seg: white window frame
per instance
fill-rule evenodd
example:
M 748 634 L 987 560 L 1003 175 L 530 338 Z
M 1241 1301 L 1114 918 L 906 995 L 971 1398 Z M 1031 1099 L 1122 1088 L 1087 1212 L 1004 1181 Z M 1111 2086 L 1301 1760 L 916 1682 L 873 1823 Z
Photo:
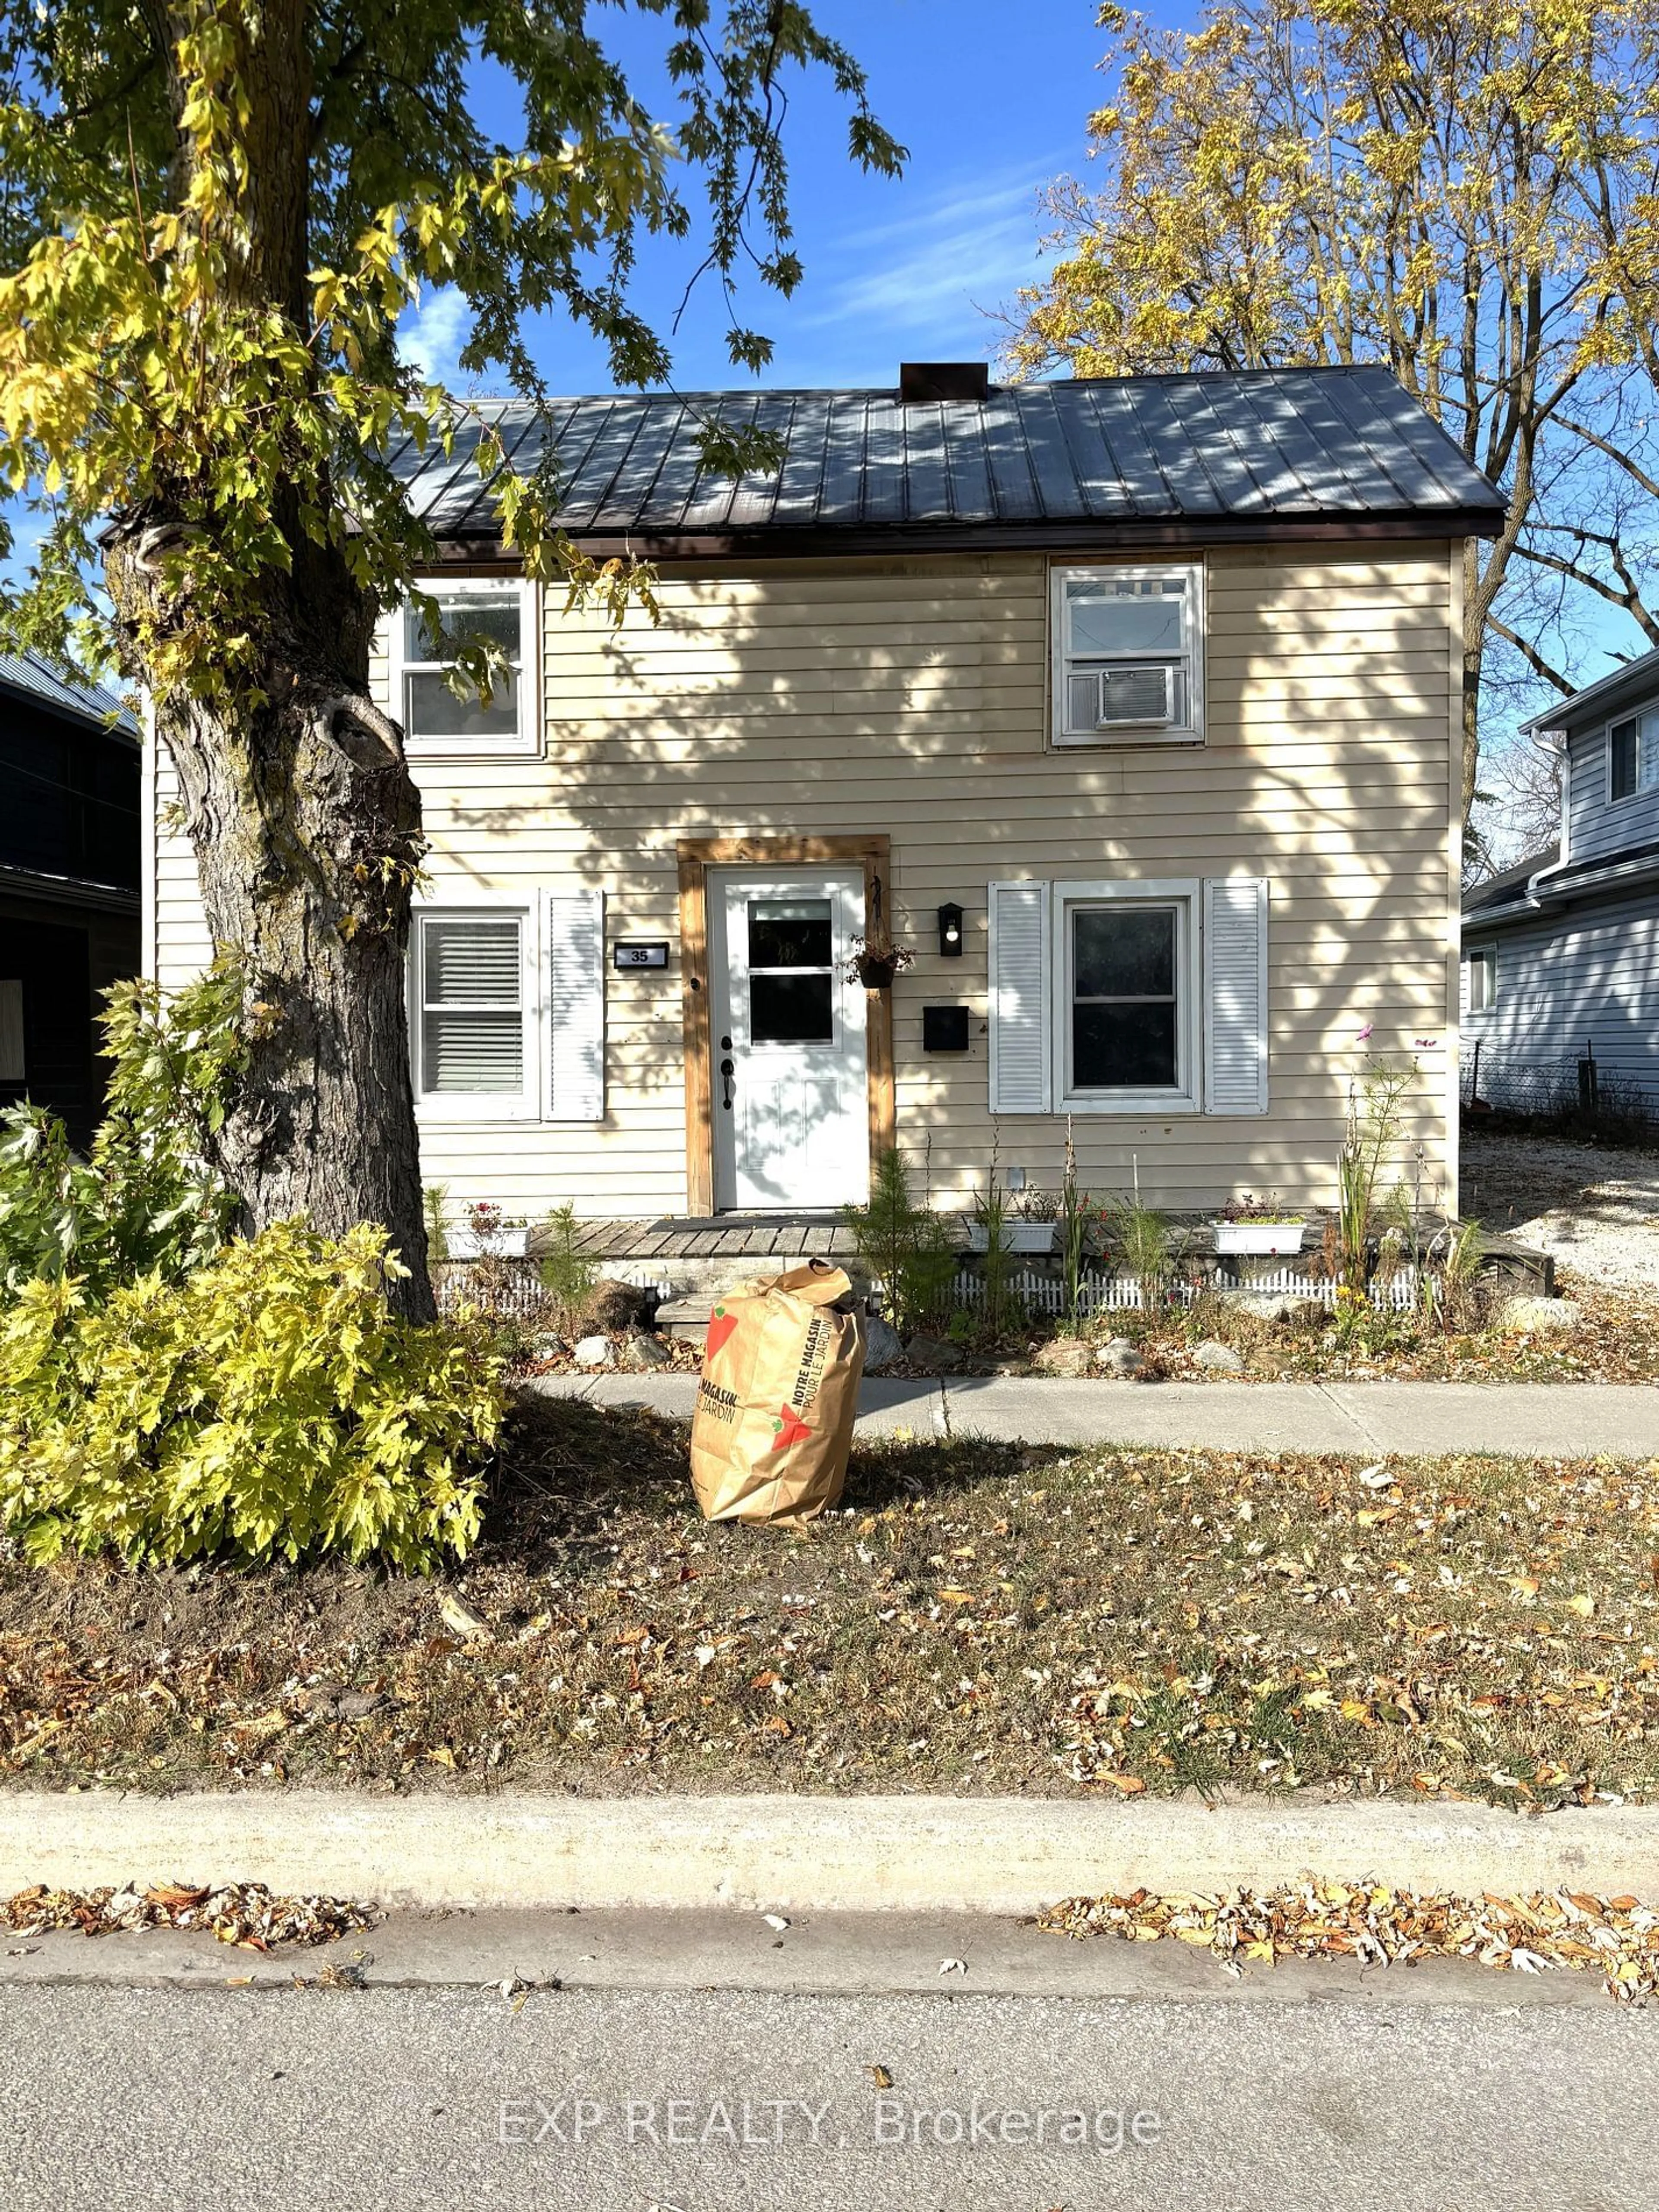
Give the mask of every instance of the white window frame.
M 520 601 L 520 646 L 518 675 L 518 727 L 514 735 L 494 734 L 474 736 L 420 736 L 412 732 L 408 726 L 406 678 L 410 672 L 437 672 L 442 663 L 409 660 L 405 655 L 408 605 L 399 605 L 392 618 L 389 650 L 392 711 L 404 732 L 405 750 L 410 758 L 521 758 L 538 756 L 542 749 L 539 591 L 532 580 L 514 576 L 453 578 L 428 575 L 416 579 L 416 589 L 435 594 L 486 597 L 516 592 Z
M 1200 942 L 1202 879 L 1117 879 L 1108 881 L 1055 882 L 1051 889 L 1053 1095 L 1057 1112 L 1095 1115 L 1159 1115 L 1200 1113 L 1203 1085 L 1200 1049 L 1203 984 Z M 1078 908 L 1119 903 L 1176 908 L 1176 1085 L 1170 1089 L 1076 1090 L 1072 1084 L 1073 947 L 1070 917 Z
M 1659 763 L 1659 709 L 1638 708 L 1611 719 L 1607 726 L 1604 748 L 1606 800 L 1608 807 L 1626 805 L 1659 789 L 1659 767 L 1656 767 L 1649 779 L 1644 780 L 1644 766 L 1650 758 Z M 1632 721 L 1637 728 L 1635 775 L 1632 788 L 1628 793 L 1615 793 L 1613 787 L 1613 730 Z M 1651 721 L 1656 726 L 1650 733 L 1645 725 Z
M 1103 562 L 1051 566 L 1049 595 L 1050 668 L 1050 744 L 1063 749 L 1203 744 L 1205 737 L 1205 647 L 1206 624 L 1205 563 L 1200 560 L 1189 562 L 1132 563 Z M 1066 727 L 1067 671 L 1074 657 L 1069 650 L 1066 584 L 1105 578 L 1152 581 L 1180 581 L 1183 586 L 1183 648 L 1181 657 L 1186 667 L 1187 716 L 1181 724 L 1130 726 L 1113 730 L 1068 731 Z M 1120 658 L 1163 665 L 1170 655 L 1126 653 Z
M 1498 947 L 1495 945 L 1486 945 L 1469 949 L 1465 957 L 1468 973 L 1468 1012 L 1471 1018 L 1486 1016 L 1496 1009 L 1498 997 Z M 1475 978 L 1478 973 L 1484 978 L 1478 1000 Z
M 540 1119 L 542 1066 L 546 1031 L 543 896 L 471 892 L 451 898 L 441 896 L 417 902 L 413 909 L 408 966 L 408 994 L 411 1069 L 417 1119 L 425 1126 Z M 520 921 L 521 956 L 522 1083 L 519 1091 L 502 1093 L 430 1091 L 424 1087 L 424 926 L 428 921 L 497 921 L 511 916 Z

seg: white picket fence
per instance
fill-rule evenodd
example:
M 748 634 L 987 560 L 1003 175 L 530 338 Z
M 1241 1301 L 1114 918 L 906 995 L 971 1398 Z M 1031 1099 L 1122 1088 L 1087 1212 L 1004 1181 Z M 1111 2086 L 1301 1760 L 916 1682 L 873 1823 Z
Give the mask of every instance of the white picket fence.
M 1207 1291 L 1226 1297 L 1291 1297 L 1334 1309 L 1338 1285 L 1329 1278 L 1317 1278 L 1285 1267 L 1243 1283 L 1218 1278 L 1200 1283 L 1182 1281 L 1164 1285 L 1158 1302 L 1166 1306 L 1188 1307 Z M 1140 1310 L 1149 1303 L 1139 1279 L 1127 1275 L 1085 1275 L 1078 1301 L 1080 1313 Z M 1031 1313 L 1058 1316 L 1069 1310 L 1065 1282 L 1055 1275 L 1024 1270 L 1006 1279 L 1005 1293 Z M 1370 1304 L 1379 1312 L 1404 1312 L 1419 1304 L 1419 1277 L 1416 1269 L 1402 1269 L 1369 1285 Z M 986 1291 L 982 1274 L 962 1271 L 954 1279 L 951 1297 L 961 1307 L 981 1303 Z

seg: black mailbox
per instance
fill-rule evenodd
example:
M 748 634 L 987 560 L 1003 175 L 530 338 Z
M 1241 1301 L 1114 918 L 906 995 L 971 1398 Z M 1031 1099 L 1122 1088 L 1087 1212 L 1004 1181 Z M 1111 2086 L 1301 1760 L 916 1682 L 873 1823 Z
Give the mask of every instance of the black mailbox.
M 929 1052 L 967 1052 L 969 1045 L 969 1009 L 965 1006 L 925 1006 L 923 1009 L 923 1048 Z

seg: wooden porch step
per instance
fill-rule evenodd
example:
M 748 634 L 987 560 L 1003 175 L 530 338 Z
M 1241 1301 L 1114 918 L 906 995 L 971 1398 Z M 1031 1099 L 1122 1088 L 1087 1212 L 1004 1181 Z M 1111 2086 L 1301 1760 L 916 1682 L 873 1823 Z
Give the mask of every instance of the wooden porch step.
M 599 1264 L 638 1266 L 644 1263 L 811 1255 L 843 1259 L 856 1257 L 857 1245 L 852 1231 L 836 1214 L 800 1213 L 787 1215 L 725 1215 L 711 1217 L 661 1218 L 655 1220 L 590 1220 L 580 1223 L 578 1249 L 581 1256 Z M 549 1235 L 543 1226 L 531 1230 L 526 1246 L 532 1257 L 545 1250 Z

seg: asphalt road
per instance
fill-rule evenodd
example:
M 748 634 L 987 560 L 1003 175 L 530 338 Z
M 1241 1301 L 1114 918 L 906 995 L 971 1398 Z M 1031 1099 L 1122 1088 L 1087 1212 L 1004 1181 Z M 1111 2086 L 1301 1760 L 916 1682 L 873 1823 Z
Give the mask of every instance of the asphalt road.
M 1048 2208 L 1183 2207 L 1196 2212 L 1624 2212 L 1659 2201 L 1659 2019 L 1606 2008 L 1310 2001 L 1296 2004 L 982 1996 L 824 1996 L 764 1991 L 534 1990 L 518 2009 L 495 1988 L 183 1989 L 15 1984 L 0 1988 L 0 2199 L 8 2212 L 452 2212 L 496 2207 L 596 2212 L 1048 2212 Z

